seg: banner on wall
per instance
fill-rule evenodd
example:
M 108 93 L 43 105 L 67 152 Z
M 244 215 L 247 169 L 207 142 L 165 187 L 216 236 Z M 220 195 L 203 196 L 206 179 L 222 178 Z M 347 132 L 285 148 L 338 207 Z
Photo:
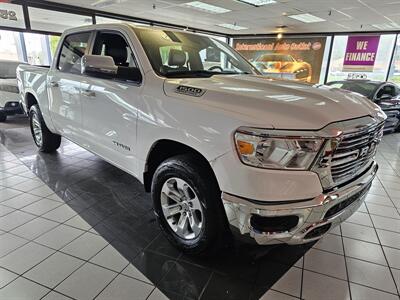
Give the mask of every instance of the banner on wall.
M 269 77 L 300 81 L 314 83 L 318 83 L 319 81 L 326 41 L 326 37 L 298 37 L 294 38 L 285 38 L 278 40 L 275 38 L 251 39 L 234 39 L 233 44 L 235 49 L 241 53 L 245 57 L 263 74 Z
M 342 72 L 373 72 L 374 67 L 378 48 L 380 39 L 380 34 L 375 36 L 349 36 L 348 39 L 344 59 Z

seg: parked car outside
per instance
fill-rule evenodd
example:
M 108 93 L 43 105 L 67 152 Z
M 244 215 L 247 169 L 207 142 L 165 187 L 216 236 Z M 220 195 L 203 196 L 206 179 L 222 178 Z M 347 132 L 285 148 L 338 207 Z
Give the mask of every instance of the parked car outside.
M 62 36 L 51 69 L 20 65 L 17 71 L 24 108 L 29 114 L 33 140 L 41 152 L 53 152 L 57 150 L 63 137 L 102 157 L 114 165 L 139 179 L 151 194 L 156 218 L 169 241 L 184 251 L 193 254 L 215 253 L 228 244 L 232 231 L 248 237 L 258 244 L 300 244 L 315 241 L 345 220 L 361 206 L 378 169 L 375 159 L 376 148 L 381 139 L 385 115 L 379 107 L 364 97 L 341 90 L 323 90 L 301 83 L 271 80 L 262 75 L 247 61 L 227 44 L 212 38 L 188 32 L 155 27 L 149 28 L 124 24 L 100 24 L 67 30 Z M 210 47 L 219 52 L 220 64 L 205 68 L 203 52 Z
M 333 81 L 325 84 L 331 87 L 345 89 L 363 95 L 381 107 L 387 116 L 384 129 L 385 132 L 396 132 L 400 131 L 400 89 L 395 83 L 380 81 L 375 81 L 364 79 L 354 80 Z
M 6 122 L 7 116 L 23 113 L 20 103 L 20 98 L 16 76 L 16 70 L 18 66 L 22 63 L 18 61 L 0 60 L 0 122 Z
M 253 65 L 264 75 L 275 78 L 284 79 L 307 82 L 311 82 L 312 72 L 312 68 L 310 64 L 306 62 L 295 59 L 292 55 L 286 54 L 264 54 L 260 56 L 254 60 Z

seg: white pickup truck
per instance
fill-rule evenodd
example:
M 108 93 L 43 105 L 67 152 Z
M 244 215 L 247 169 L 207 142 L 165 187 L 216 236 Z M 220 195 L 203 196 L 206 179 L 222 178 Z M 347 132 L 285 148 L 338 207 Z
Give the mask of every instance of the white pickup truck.
M 210 37 L 170 29 L 138 27 L 125 24 L 96 25 L 69 30 L 63 34 L 52 66 L 48 69 L 29 66 L 19 66 L 17 73 L 24 108 L 29 114 L 33 139 L 42 152 L 56 151 L 63 137 L 100 156 L 109 162 L 139 179 L 152 196 L 155 213 L 163 231 L 172 243 L 187 252 L 197 254 L 208 253 L 220 248 L 234 232 L 262 244 L 298 244 L 314 241 L 351 215 L 362 203 L 378 168 L 374 158 L 377 145 L 381 138 L 385 116 L 379 107 L 364 98 L 349 92 L 319 88 L 287 81 L 273 81 L 264 77 L 238 53 L 226 44 Z

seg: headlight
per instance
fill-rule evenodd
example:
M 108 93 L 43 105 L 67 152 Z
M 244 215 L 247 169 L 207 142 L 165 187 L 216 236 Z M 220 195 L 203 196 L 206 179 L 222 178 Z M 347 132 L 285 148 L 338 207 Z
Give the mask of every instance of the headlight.
M 296 132 L 288 134 L 282 135 L 276 130 L 268 130 L 240 127 L 235 134 L 235 141 L 236 147 L 239 157 L 244 164 L 256 167 L 272 169 L 284 169 L 305 170 L 309 169 L 319 152 L 325 139 L 318 137 L 296 136 Z

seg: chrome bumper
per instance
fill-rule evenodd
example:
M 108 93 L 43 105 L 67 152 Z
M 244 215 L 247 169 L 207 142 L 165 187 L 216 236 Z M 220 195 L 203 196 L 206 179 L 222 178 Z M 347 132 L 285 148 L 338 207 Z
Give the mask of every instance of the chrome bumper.
M 260 201 L 253 202 L 250 200 L 235 196 L 226 193 L 222 193 L 222 198 L 225 210 L 230 224 L 238 229 L 242 235 L 249 235 L 259 244 L 277 244 L 281 243 L 292 244 L 301 244 L 310 242 L 320 238 L 326 233 L 316 236 L 308 237 L 310 232 L 325 225 L 330 226 L 330 229 L 341 223 L 353 214 L 362 204 L 378 169 L 378 165 L 374 162 L 368 170 L 361 176 L 352 182 L 342 187 L 328 193 L 321 194 L 313 199 L 291 203 L 288 201 L 283 204 L 276 204 L 269 202 L 260 205 Z M 299 220 L 297 226 L 285 232 L 261 232 L 251 226 L 250 221 L 252 215 L 266 216 L 270 217 L 283 216 L 298 216 Z M 329 209 L 347 200 L 352 203 L 328 217 L 325 216 Z

